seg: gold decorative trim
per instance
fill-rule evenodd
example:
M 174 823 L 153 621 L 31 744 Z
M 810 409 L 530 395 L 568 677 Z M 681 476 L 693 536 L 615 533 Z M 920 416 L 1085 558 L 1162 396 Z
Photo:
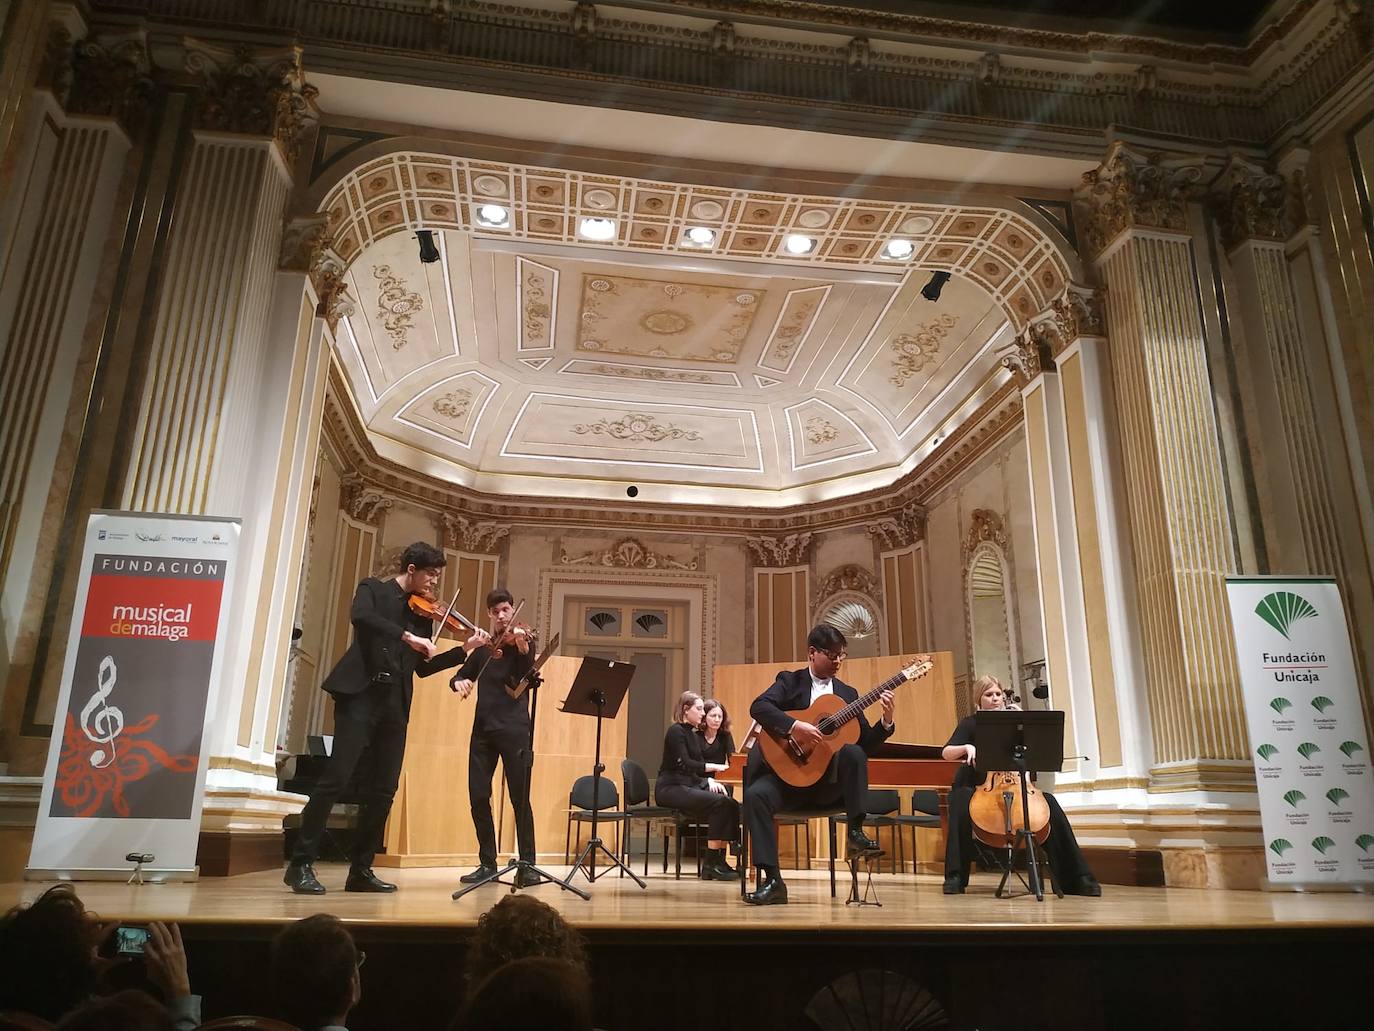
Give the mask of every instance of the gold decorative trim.
M 695 556 L 685 562 L 665 554 L 653 551 L 637 539 L 623 538 L 604 550 L 588 552 L 578 556 L 570 556 L 566 550 L 560 550 L 560 562 L 565 565 L 594 565 L 623 568 L 697 570 L 699 563 Z
M 757 567 L 783 568 L 801 565 L 807 561 L 813 536 L 810 531 L 779 536 L 750 536 L 745 538 L 745 546 Z
M 509 536 L 510 530 L 509 525 L 489 520 L 474 520 L 459 514 L 445 511 L 439 514 L 438 523 L 445 546 L 452 550 L 478 555 L 494 554 L 499 551 L 501 541 Z

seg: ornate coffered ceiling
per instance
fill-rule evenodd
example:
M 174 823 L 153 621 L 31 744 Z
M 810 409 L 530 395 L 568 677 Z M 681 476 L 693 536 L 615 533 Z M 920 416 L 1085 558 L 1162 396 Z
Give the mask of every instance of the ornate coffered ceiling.
M 1070 269 L 1052 237 L 1012 201 L 1006 208 L 788 195 L 616 178 L 406 153 L 368 163 L 336 185 L 324 204 L 335 251 L 348 265 L 344 279 L 354 310 L 337 325 L 336 351 L 359 415 L 379 454 L 460 486 L 533 495 L 617 494 L 633 484 L 667 501 L 778 507 L 883 487 L 908 471 L 1009 378 L 1000 362 L 1020 328 L 1064 290 Z M 597 245 L 578 238 L 577 220 L 585 215 L 612 219 L 616 239 Z M 437 230 L 440 260 L 422 265 L 411 226 Z M 499 204 L 509 212 L 510 228 L 483 228 L 472 211 L 482 203 Z M 935 268 L 955 273 L 936 303 L 920 295 Z M 816 242 L 808 255 L 789 255 L 782 244 L 788 233 L 804 233 Z M 887 260 L 880 248 L 898 236 L 914 245 L 909 261 Z M 694 248 L 683 235 L 693 225 L 713 230 L 713 245 Z

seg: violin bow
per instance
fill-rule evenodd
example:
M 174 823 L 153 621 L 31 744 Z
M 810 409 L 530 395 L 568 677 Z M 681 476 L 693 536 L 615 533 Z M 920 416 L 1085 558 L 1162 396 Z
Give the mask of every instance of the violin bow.
M 431 639 L 431 644 L 436 644 L 440 633 L 444 627 L 447 617 L 453 610 L 461 591 L 461 586 L 455 590 L 454 595 L 448 606 L 444 609 L 440 617 L 435 624 L 434 630 Z

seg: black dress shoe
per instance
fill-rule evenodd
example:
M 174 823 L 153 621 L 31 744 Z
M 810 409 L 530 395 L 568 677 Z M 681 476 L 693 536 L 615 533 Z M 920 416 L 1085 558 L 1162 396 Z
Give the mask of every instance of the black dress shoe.
M 947 895 L 959 894 L 963 894 L 965 890 L 965 882 L 957 875 L 950 875 L 945 878 L 943 885 L 943 893 Z
M 763 882 L 757 890 L 744 896 L 744 901 L 749 904 L 758 906 L 788 904 L 788 894 L 786 886 L 780 877 L 774 877 Z
M 722 881 L 738 881 L 739 877 L 738 871 L 730 866 L 722 859 L 714 859 L 703 863 L 699 879 Z
M 300 894 L 321 895 L 327 891 L 316 876 L 311 863 L 307 862 L 293 862 L 288 865 L 282 881 L 294 892 Z
M 493 865 L 482 864 L 469 873 L 459 877 L 460 883 L 467 884 L 472 884 L 481 882 L 489 879 L 497 873 L 497 867 Z
M 529 888 L 546 882 L 547 878 L 532 869 L 522 867 L 516 872 L 514 880 L 515 885 L 519 888 Z
M 376 876 L 370 867 L 360 867 L 356 866 L 351 868 L 345 884 L 345 891 L 354 892 L 377 893 L 389 893 L 394 892 L 398 889 L 395 884 L 383 881 Z
M 1083 875 L 1065 893 L 1069 894 L 1088 897 L 1100 897 L 1103 892 L 1099 883 L 1092 875 Z
M 881 855 L 883 851 L 877 841 L 868 837 L 861 827 L 854 827 L 848 830 L 846 841 L 847 858 L 854 858 L 860 856 L 868 856 Z

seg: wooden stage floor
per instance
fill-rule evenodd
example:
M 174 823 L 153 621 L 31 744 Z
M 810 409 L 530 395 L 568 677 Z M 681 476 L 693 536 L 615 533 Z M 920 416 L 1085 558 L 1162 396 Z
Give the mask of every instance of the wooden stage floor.
M 995 898 L 996 875 L 976 874 L 964 896 L 943 896 L 937 876 L 877 874 L 874 881 L 882 908 L 845 906 L 847 875 L 839 877 L 840 898 L 830 899 L 825 871 L 784 871 L 792 901 L 786 906 L 759 908 L 743 904 L 734 885 L 661 875 L 653 869 L 643 890 L 629 879 L 607 874 L 591 886 L 581 874 L 573 882 L 593 896 L 587 902 L 550 884 L 527 889 L 591 937 L 628 932 L 682 931 L 687 920 L 696 933 L 761 935 L 792 932 L 957 934 L 1028 932 L 1076 935 L 1099 931 L 1119 938 L 1137 932 L 1250 932 L 1374 928 L 1374 894 L 1265 892 L 1105 886 L 1102 898 Z M 320 911 L 331 912 L 358 928 L 416 929 L 467 928 L 509 888 L 487 885 L 454 902 L 450 896 L 463 869 L 379 870 L 401 887 L 393 896 L 343 892 L 344 864 L 319 864 L 316 869 L 329 891 L 324 897 L 294 896 L 281 883 L 280 870 L 135 887 L 118 882 L 81 882 L 76 889 L 88 906 L 106 919 L 133 922 L 172 920 L 189 925 L 280 924 Z M 42 882 L 12 882 L 0 885 L 0 902 L 5 908 L 38 895 L 49 885 Z M 562 874 L 566 866 L 548 868 Z

